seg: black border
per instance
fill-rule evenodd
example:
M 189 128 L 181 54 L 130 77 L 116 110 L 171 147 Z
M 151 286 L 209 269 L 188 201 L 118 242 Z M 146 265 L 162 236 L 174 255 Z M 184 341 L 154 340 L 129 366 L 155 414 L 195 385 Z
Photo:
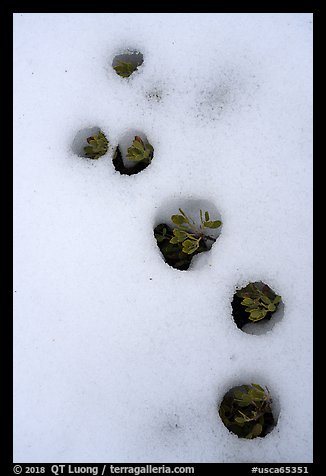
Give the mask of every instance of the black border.
M 9 103 L 3 116 L 6 131 L 4 143 L 8 144 L 8 136 L 13 139 L 13 69 L 13 13 L 97 13 L 88 11 L 90 4 L 84 6 L 79 2 L 72 6 L 65 3 L 55 2 L 43 4 L 38 6 L 33 2 L 13 2 L 1 7 L 2 29 L 3 38 L 2 43 L 5 54 L 2 79 L 9 83 L 7 87 L 3 86 L 4 98 Z M 265 464 L 243 463 L 174 463 L 170 466 L 195 466 L 195 474 L 208 471 L 221 469 L 223 474 L 229 471 L 229 468 L 239 470 L 239 474 L 251 474 L 251 467 L 257 466 L 262 468 L 288 466 L 294 467 L 305 466 L 309 467 L 309 475 L 321 469 L 322 455 L 322 434 L 317 417 L 321 408 L 321 395 L 320 386 L 323 382 L 324 368 L 321 363 L 320 349 L 316 344 L 321 331 L 318 324 L 320 319 L 315 319 L 313 335 L 314 344 L 313 353 L 314 379 L 314 391 L 312 395 L 314 407 L 313 450 L 313 463 L 292 464 L 286 463 Z M 322 76 L 320 70 L 322 62 L 316 57 L 321 42 L 320 33 L 322 23 L 320 3 L 314 2 L 304 4 L 287 5 L 283 2 L 273 2 L 271 8 L 262 9 L 263 4 L 257 2 L 257 8 L 251 3 L 245 12 L 243 12 L 242 6 L 235 12 L 228 9 L 214 13 L 313 13 L 313 39 L 314 43 L 313 52 L 314 92 L 313 90 L 314 116 L 313 147 L 315 152 L 317 139 L 319 135 L 319 122 L 315 120 L 318 110 L 315 99 L 320 90 L 318 82 Z M 3 429 L 4 438 L 3 453 L 4 467 L 8 468 L 8 474 L 13 474 L 13 327 L 13 320 L 6 330 L 5 344 L 9 344 L 9 350 L 4 345 L 5 351 L 4 362 L 6 363 L 5 368 L 3 392 L 8 399 L 8 403 L 3 409 L 5 425 Z M 11 199 L 11 207 L 7 206 L 8 192 L 5 187 L 10 183 L 7 175 L 11 175 L 11 183 L 13 183 L 13 168 L 9 166 L 7 171 L 3 173 L 4 179 L 2 188 L 4 209 L 8 216 L 8 221 L 13 231 L 13 202 Z M 3 318 L 7 324 L 9 315 L 13 315 L 12 298 L 14 291 L 11 287 L 8 291 L 9 312 L 3 313 Z M 105 12 L 106 8 L 113 6 L 106 2 L 97 2 L 98 13 L 115 13 L 122 12 L 122 8 L 112 12 Z M 6 257 L 13 254 L 13 233 L 11 239 L 3 250 Z M 144 466 L 145 463 L 121 463 L 121 466 Z M 12 261 L 8 268 L 13 283 L 13 268 Z M 180 12 L 170 11 L 164 12 L 160 10 L 161 13 L 185 13 L 184 9 L 180 8 Z M 103 466 L 103 464 L 90 464 L 81 463 L 81 466 Z M 36 463 L 32 466 L 43 466 L 50 468 L 50 464 Z M 3 154 L 3 165 L 7 166 L 6 154 Z M 210 13 L 209 4 L 206 12 L 185 12 L 188 13 Z M 143 3 L 136 5 L 142 9 L 147 6 Z M 297 400 L 300 398 L 300 388 L 298 388 Z M 7 236 L 6 227 L 2 236 Z M 21 463 L 21 465 L 31 466 L 32 464 Z M 8 278 L 6 274 L 4 283 L 7 283 Z M 157 465 L 154 461 L 146 464 Z M 47 470 L 45 474 L 53 474 Z M 237 6 L 232 2 L 232 8 Z M 77 467 L 77 462 L 71 464 Z M 148 13 L 138 11 L 134 13 Z M 12 91 L 12 96 L 10 97 L 9 91 Z M 314 232 L 316 222 L 314 219 Z M 314 185 L 316 176 L 314 173 Z M 319 318 L 324 319 L 323 314 Z M 112 464 L 119 466 L 116 462 Z M 317 283 L 316 278 L 313 283 Z M 129 6 L 126 2 L 125 7 Z M 161 463 L 167 465 L 170 463 Z M 152 8 L 153 4 L 148 9 Z

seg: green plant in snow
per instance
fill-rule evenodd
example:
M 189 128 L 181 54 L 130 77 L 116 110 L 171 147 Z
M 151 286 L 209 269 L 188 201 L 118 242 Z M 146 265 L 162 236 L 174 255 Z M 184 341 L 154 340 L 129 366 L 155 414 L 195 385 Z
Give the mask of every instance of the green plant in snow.
M 119 76 L 124 77 L 122 78 L 127 78 L 136 70 L 139 65 L 140 64 L 133 64 L 131 63 L 118 60 L 118 64 L 115 66 L 113 68 Z
M 250 385 L 243 385 L 229 391 L 224 398 L 219 409 L 219 414 L 223 422 L 228 429 L 240 437 L 250 439 L 260 436 L 265 436 L 274 423 L 274 420 L 271 408 L 272 400 L 268 389 L 264 390 L 260 385 L 253 383 Z
M 270 286 L 264 285 L 261 290 L 255 283 L 249 283 L 246 287 L 240 290 L 236 293 L 239 298 L 241 298 L 241 305 L 245 307 L 245 311 L 249 314 L 249 320 L 255 322 L 259 321 L 266 317 L 267 313 L 272 313 L 276 311 L 278 305 L 281 301 L 281 296 L 277 295 L 268 287 Z
M 170 240 L 171 244 L 182 243 L 182 251 L 187 254 L 192 254 L 199 248 L 201 240 L 205 241 L 208 240 L 216 242 L 216 238 L 211 237 L 205 233 L 205 228 L 212 229 L 218 228 L 222 224 L 220 220 L 211 221 L 208 211 L 205 211 L 204 216 L 202 210 L 200 210 L 200 218 L 201 222 L 199 227 L 191 217 L 187 216 L 183 210 L 179 207 L 180 214 L 172 215 L 171 220 L 177 226 L 173 230 L 173 236 Z
M 206 234 L 206 229 L 218 228 L 222 223 L 218 220 L 211 221 L 207 210 L 204 214 L 200 209 L 200 217 L 201 221 L 200 225 L 196 225 L 195 221 L 191 217 L 187 216 L 183 210 L 179 209 L 181 215 L 172 215 L 171 220 L 175 226 L 175 229 L 164 223 L 158 225 L 154 230 L 154 234 L 158 245 L 167 263 L 175 268 L 182 270 L 188 269 L 193 256 L 199 253 L 208 251 L 210 247 L 208 243 L 217 241 L 217 239 Z
M 121 151 L 119 145 L 115 149 L 112 161 L 115 168 L 118 171 L 122 174 L 129 175 L 137 174 L 146 168 L 151 162 L 153 158 L 154 149 L 147 141 L 143 141 L 140 136 L 135 136 L 131 146 L 128 148 L 125 162 L 124 162 Z M 132 164 L 132 167 L 127 165 Z
M 153 153 L 154 149 L 148 142 L 144 143 L 140 136 L 135 136 L 132 145 L 128 149 L 127 155 L 127 159 L 133 161 L 138 162 L 142 162 L 148 164 L 150 163 L 153 157 Z
M 84 151 L 86 156 L 91 159 L 98 159 L 98 158 L 106 153 L 108 149 L 109 143 L 104 134 L 101 130 L 99 133 L 94 135 L 87 138 L 87 143 L 90 144 L 84 147 Z
M 154 228 L 154 235 L 157 241 L 158 246 L 160 249 L 164 257 L 166 262 L 171 266 L 177 269 L 181 270 L 185 270 L 189 268 L 192 258 L 196 254 L 203 252 L 208 251 L 208 249 L 204 242 L 205 241 L 201 241 L 200 246 L 195 253 L 191 255 L 183 252 L 182 249 L 182 243 L 171 243 L 170 241 L 173 236 L 173 229 L 168 225 L 163 223 Z

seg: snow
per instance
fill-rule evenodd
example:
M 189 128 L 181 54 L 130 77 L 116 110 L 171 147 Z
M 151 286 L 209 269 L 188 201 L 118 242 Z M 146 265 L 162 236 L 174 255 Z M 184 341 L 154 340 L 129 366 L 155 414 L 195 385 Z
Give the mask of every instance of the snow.
M 68 14 L 14 14 L 14 462 L 312 462 L 312 14 L 149 14 Z M 174 205 L 187 207 L 192 201 L 208 208 L 213 219 L 222 218 L 221 233 L 210 251 L 194 258 L 189 271 L 174 270 L 165 263 L 153 236 L 153 228 L 172 211 Z M 269 386 L 279 423 L 265 438 L 247 441 L 230 434 L 218 416 L 218 405 L 230 387 L 251 382 Z M 235 289 L 262 280 L 283 297 L 283 316 L 269 332 L 253 336 L 238 329 L 231 316 L 231 303 Z M 134 176 L 121 175 L 112 165 L 113 147 L 134 130 L 142 132 L 154 148 L 154 160 L 145 170 Z M 112 145 L 106 155 L 94 162 L 77 154 L 81 131 L 100 127 Z M 129 49 L 143 53 L 144 62 L 129 79 L 119 77 L 112 68 L 113 57 Z

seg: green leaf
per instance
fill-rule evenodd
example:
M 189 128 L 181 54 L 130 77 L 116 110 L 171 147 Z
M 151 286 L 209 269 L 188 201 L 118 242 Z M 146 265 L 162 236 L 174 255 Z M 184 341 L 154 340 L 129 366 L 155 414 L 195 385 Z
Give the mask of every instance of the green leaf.
M 244 418 L 240 417 L 235 417 L 235 421 L 240 424 L 243 424 L 245 422 Z
M 233 393 L 236 398 L 238 399 L 242 399 L 243 395 L 245 395 L 245 393 L 239 390 L 235 390 Z
M 205 227 L 213 229 L 214 228 L 219 228 L 217 227 L 221 226 L 222 222 L 218 220 L 214 221 L 205 221 L 204 224 Z
M 177 237 L 175 236 L 174 236 L 170 239 L 170 243 L 175 244 L 177 244 L 179 241 Z
M 273 302 L 275 305 L 278 304 L 281 300 L 282 299 L 281 296 L 278 295 L 274 298 Z
M 195 241 L 188 239 L 183 242 L 183 246 L 182 251 L 187 254 L 191 254 L 195 252 L 198 249 L 199 245 L 199 241 Z
M 137 66 L 130 63 L 121 61 L 119 60 L 117 65 L 114 67 L 113 68 L 116 72 L 116 73 L 122 77 L 127 78 L 137 69 Z
M 180 212 L 187 220 L 188 221 L 187 217 L 184 211 L 180 208 L 179 209 Z
M 179 215 L 172 215 L 171 218 L 172 222 L 177 225 L 182 225 L 180 224 L 186 223 L 186 221 L 184 217 L 185 216 Z
M 263 318 L 264 317 L 263 315 L 263 311 L 262 311 L 258 309 L 255 309 L 250 312 L 250 319 L 253 320 L 259 320 Z
M 262 432 L 263 428 L 261 424 L 257 423 L 257 425 L 256 423 L 252 429 L 252 433 L 254 437 L 255 437 L 259 436 Z
M 209 221 L 209 217 L 210 219 L 208 211 L 205 211 L 205 220 L 206 222 Z
M 275 311 L 276 307 L 273 303 L 270 303 L 268 306 L 268 311 L 273 312 Z
M 174 236 L 177 238 L 178 242 L 182 242 L 183 241 L 187 238 L 188 234 L 187 232 L 178 229 L 174 229 L 173 232 Z
M 156 236 L 155 234 L 155 237 L 157 241 L 157 242 L 161 242 L 165 240 L 165 237 L 161 235 L 157 234 Z
M 250 298 L 244 298 L 241 303 L 243 305 L 247 306 L 252 304 L 255 302 Z
M 261 309 L 251 306 L 250 306 L 246 308 L 245 311 L 250 313 L 254 311 L 262 312 L 259 310 Z M 256 304 L 253 305 L 256 306 Z
M 85 146 L 84 149 L 85 156 L 91 159 L 95 159 L 96 160 L 107 152 L 109 145 L 109 143 L 104 134 L 101 130 L 99 133 L 93 136 L 88 137 L 86 140 L 89 145 Z
M 142 160 L 143 158 L 144 152 L 136 149 L 137 148 L 131 147 L 129 149 L 128 147 L 128 152 L 127 156 L 131 157 L 131 159 L 138 160 Z
M 128 148 L 127 158 L 131 161 L 142 162 L 142 161 L 148 163 L 152 160 L 153 156 L 153 147 L 148 143 L 145 144 L 139 136 L 135 136 L 135 138 L 133 141 L 132 146 Z
M 139 150 L 141 154 L 144 150 L 144 146 L 142 142 L 135 140 L 133 142 L 133 146 L 134 148 Z
M 266 295 L 262 294 L 261 296 L 261 300 L 266 304 L 269 305 L 271 301 Z
M 260 385 L 253 383 L 251 385 L 261 392 L 264 393 L 266 392 L 264 390 Z
M 249 395 L 250 395 L 252 399 L 262 399 L 264 395 L 264 391 L 261 390 L 255 387 L 254 387 L 250 389 Z
M 247 395 L 246 396 L 240 399 L 235 399 L 235 400 L 241 408 L 242 407 L 247 407 L 252 401 L 251 397 Z
M 198 239 L 195 235 L 191 233 L 187 233 L 188 238 L 191 240 L 195 241 L 199 241 L 200 239 L 200 238 Z

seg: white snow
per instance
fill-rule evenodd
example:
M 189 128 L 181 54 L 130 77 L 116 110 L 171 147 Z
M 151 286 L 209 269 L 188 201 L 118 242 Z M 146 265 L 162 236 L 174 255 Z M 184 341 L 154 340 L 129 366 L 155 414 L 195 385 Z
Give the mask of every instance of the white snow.
M 115 14 L 14 14 L 14 462 L 312 462 L 312 14 Z M 153 228 L 170 210 L 171 203 L 188 205 L 188 200 L 211 204 L 210 214 L 219 213 L 223 224 L 220 235 L 210 251 L 196 257 L 188 271 L 174 270 L 164 262 L 153 235 Z M 218 416 L 217 405 L 232 386 L 253 382 L 269 386 L 279 423 L 267 437 L 247 441 L 230 434 Z M 268 333 L 252 336 L 238 329 L 231 316 L 231 303 L 235 289 L 262 280 L 284 299 L 283 317 Z M 132 130 L 142 131 L 154 148 L 154 160 L 144 171 L 134 176 L 120 175 L 112 165 L 113 147 Z M 113 146 L 97 161 L 77 156 L 76 147 L 78 132 L 95 127 L 101 128 Z M 140 51 L 145 61 L 127 81 L 112 70 L 113 57 L 128 49 Z M 161 99 L 149 95 L 157 90 Z

